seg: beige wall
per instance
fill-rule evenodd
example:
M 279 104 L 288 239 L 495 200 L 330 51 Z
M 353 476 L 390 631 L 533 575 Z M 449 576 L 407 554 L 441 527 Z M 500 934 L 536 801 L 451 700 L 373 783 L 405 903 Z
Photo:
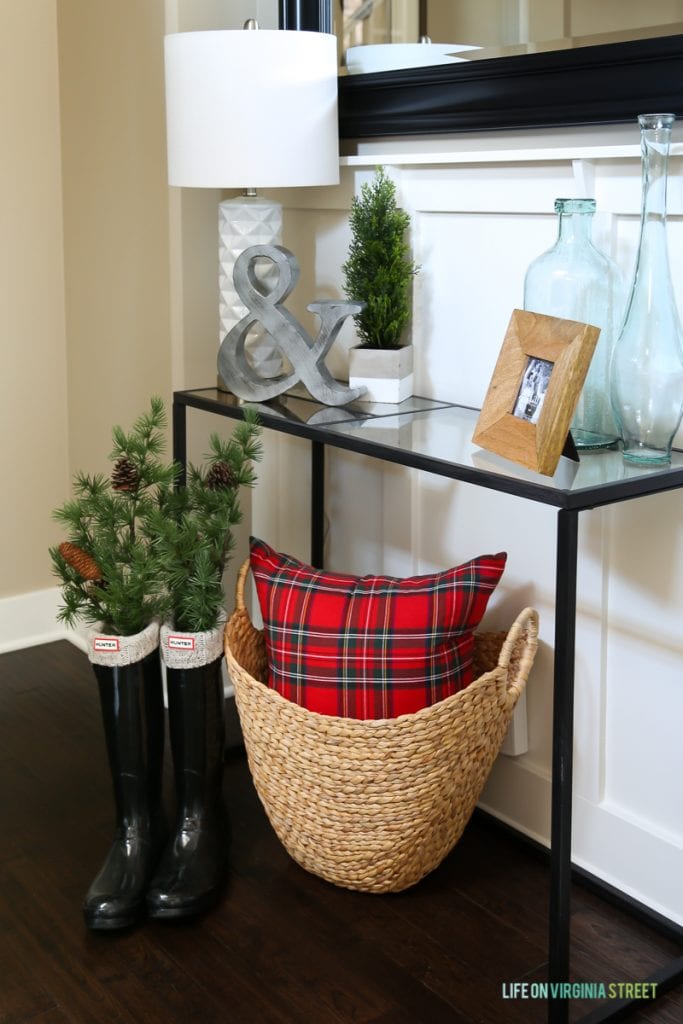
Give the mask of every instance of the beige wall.
M 48 512 L 65 497 L 67 473 L 67 396 L 65 340 L 56 13 L 54 0 L 0 0 L 0 135 L 3 141 L 0 169 L 0 348 L 2 368 L 0 375 L 0 434 L 3 499 L 0 505 L 0 597 L 24 593 L 51 585 L 47 548 L 57 536 Z
M 468 0 L 455 4 L 447 0 L 428 0 L 428 32 L 433 41 L 474 43 L 488 47 L 529 41 L 534 42 L 621 32 L 626 37 L 631 34 L 647 36 L 657 34 L 656 26 L 675 25 L 683 19 L 683 0 L 651 0 L 646 4 L 638 0 L 548 0 Z
M 576 36 L 613 31 L 618 28 L 624 30 L 645 28 L 679 22 L 683 19 L 683 2 L 679 0 L 651 0 L 646 4 L 639 0 L 603 0 L 596 4 L 594 0 L 573 0 L 569 6 L 570 18 L 569 34 Z
M 3 372 L 0 378 L 0 422 L 3 440 L 2 473 L 7 498 L 0 508 L 0 599 L 53 586 L 47 547 L 60 537 L 50 512 L 69 495 L 71 475 L 78 469 L 94 471 L 105 467 L 113 423 L 127 424 L 145 408 L 152 393 L 171 399 L 171 376 L 168 188 L 166 183 L 163 71 L 164 0 L 120 0 L 115 4 L 83 0 L 0 0 L 0 119 L 3 141 L 0 181 L 2 257 L 1 291 Z
M 217 328 L 217 206 L 222 194 L 208 190 L 168 190 L 166 171 L 163 62 L 163 37 L 166 31 L 238 27 L 254 12 L 263 27 L 276 27 L 276 0 L 149 0 L 0 0 L 0 120 L 4 153 L 0 166 L 1 288 L 3 372 L 0 376 L 1 467 L 6 499 L 0 507 L 0 601 L 54 586 L 47 548 L 61 536 L 50 513 L 69 496 L 74 472 L 106 470 L 112 424 L 129 425 L 157 392 L 170 404 L 172 389 L 209 384 L 216 380 Z M 193 431 L 194 458 L 206 450 L 206 428 Z
M 71 470 L 105 468 L 112 423 L 129 424 L 147 405 L 152 393 L 170 398 L 171 384 L 168 212 L 164 123 L 163 47 L 165 8 L 163 0 L 117 0 L 116 4 L 84 0 L 57 0 L 58 18 L 64 194 L 64 240 L 66 288 L 67 364 L 69 387 L 69 450 Z
M 481 0 L 457 5 L 431 0 L 428 7 L 427 30 L 430 37 L 434 42 L 438 41 L 489 46 L 496 46 L 518 41 L 513 36 L 517 23 L 516 10 L 505 0 Z

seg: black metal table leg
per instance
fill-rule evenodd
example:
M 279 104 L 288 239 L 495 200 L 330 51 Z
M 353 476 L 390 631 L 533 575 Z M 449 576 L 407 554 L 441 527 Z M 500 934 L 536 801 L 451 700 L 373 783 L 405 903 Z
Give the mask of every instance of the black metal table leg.
M 181 465 L 181 472 L 177 479 L 178 486 L 184 486 L 186 481 L 187 440 L 186 433 L 186 405 L 174 399 L 172 417 L 172 433 L 173 459 Z
M 324 537 L 325 529 L 324 516 L 325 494 L 325 445 L 321 442 L 313 440 L 311 444 L 311 564 L 317 568 L 323 568 L 324 560 Z
M 570 965 L 570 912 L 573 732 L 576 598 L 578 536 L 578 511 L 561 509 L 558 513 L 557 533 L 555 637 L 553 719 L 552 792 L 549 933 L 549 982 L 554 983 L 568 982 Z M 549 999 L 548 1024 L 568 1024 L 569 1001 L 563 999 Z

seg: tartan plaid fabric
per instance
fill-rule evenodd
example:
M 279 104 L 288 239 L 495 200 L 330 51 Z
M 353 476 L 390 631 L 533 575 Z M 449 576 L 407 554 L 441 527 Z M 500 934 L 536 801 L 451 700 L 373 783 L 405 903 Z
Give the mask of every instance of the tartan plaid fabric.
M 504 569 L 507 554 L 484 555 L 444 572 L 403 579 L 384 576 L 356 576 L 317 570 L 289 556 L 278 553 L 262 541 L 252 538 L 250 560 L 263 620 L 269 667 L 269 685 L 289 700 L 322 714 L 363 719 L 391 718 L 435 703 L 472 683 L 473 634 Z

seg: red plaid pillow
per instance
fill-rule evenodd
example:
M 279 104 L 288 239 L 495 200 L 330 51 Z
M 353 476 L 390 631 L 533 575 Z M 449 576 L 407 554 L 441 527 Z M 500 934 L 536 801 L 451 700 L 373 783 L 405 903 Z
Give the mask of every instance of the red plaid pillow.
M 403 579 L 381 576 L 355 576 L 318 570 L 276 551 L 262 541 L 251 538 L 251 565 L 262 614 L 269 667 L 269 685 L 289 700 L 323 714 L 361 719 L 391 718 L 429 706 L 466 687 L 472 680 L 473 635 L 505 566 L 506 554 L 485 555 L 454 568 L 439 573 Z

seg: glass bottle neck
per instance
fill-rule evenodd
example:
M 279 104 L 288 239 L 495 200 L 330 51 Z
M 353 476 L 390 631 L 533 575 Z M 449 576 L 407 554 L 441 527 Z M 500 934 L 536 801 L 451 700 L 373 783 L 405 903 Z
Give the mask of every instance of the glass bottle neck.
M 664 221 L 666 217 L 668 162 L 669 149 L 671 132 L 670 128 L 660 128 L 641 129 L 641 143 L 643 178 L 642 212 L 643 226 L 650 221 Z
M 568 213 L 560 212 L 558 218 L 558 245 L 577 245 L 591 242 L 593 213 Z
M 641 129 L 642 173 L 642 203 L 640 233 L 631 288 L 624 323 L 624 331 L 630 321 L 635 322 L 640 318 L 647 319 L 652 309 L 659 309 L 657 324 L 661 326 L 659 318 L 662 309 L 675 310 L 676 306 L 673 290 L 668 253 L 666 222 L 666 200 L 669 147 L 670 143 L 672 115 L 642 115 L 640 119 Z

